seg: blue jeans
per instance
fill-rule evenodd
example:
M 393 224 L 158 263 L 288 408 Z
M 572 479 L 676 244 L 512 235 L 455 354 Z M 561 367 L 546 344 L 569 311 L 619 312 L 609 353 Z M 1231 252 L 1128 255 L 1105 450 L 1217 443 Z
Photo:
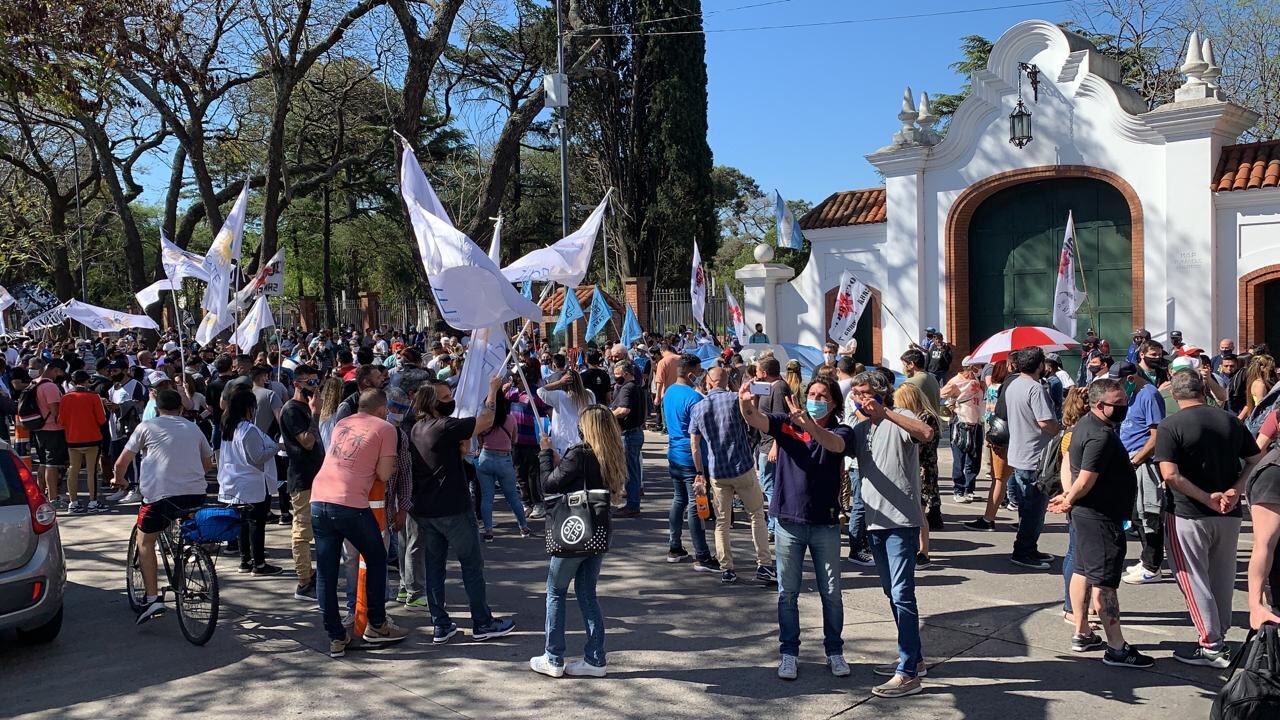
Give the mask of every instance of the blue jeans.
M 380 530 L 372 511 L 368 507 L 359 509 L 331 503 L 313 502 L 311 506 L 313 531 L 317 556 L 316 570 L 318 599 L 325 629 L 331 640 L 341 640 L 347 635 L 338 611 L 337 584 L 342 544 L 344 540 L 351 542 L 365 559 L 366 567 L 365 586 L 368 610 L 367 619 L 370 626 L 381 626 L 386 620 L 385 605 L 387 568 L 386 563 L 387 557 Z
M 685 519 L 687 516 L 695 558 L 699 560 L 708 560 L 711 556 L 706 537 L 705 528 L 701 519 L 696 513 L 696 507 L 692 501 L 695 471 L 693 467 L 670 463 L 669 471 L 673 484 L 673 497 L 669 515 L 669 550 L 682 550 L 682 533 Z
M 486 532 L 492 531 L 493 525 L 493 503 L 495 495 L 495 483 L 500 485 L 504 496 L 516 517 L 519 527 L 526 528 L 527 522 L 522 501 L 517 488 L 515 471 L 511 455 L 482 450 L 475 466 L 481 494 L 481 512 Z
M 1070 584 L 1073 573 L 1074 549 L 1074 529 L 1068 516 L 1069 539 L 1066 551 L 1063 557 L 1062 567 L 1062 571 L 1064 582 L 1064 612 L 1069 613 L 1073 613 L 1073 608 L 1070 596 Z
M 760 485 L 765 497 L 765 507 L 769 532 L 774 534 L 776 527 L 775 519 L 767 513 L 772 499 L 776 467 L 776 463 L 768 462 L 768 452 L 757 453 L 757 472 Z
M 642 485 L 642 460 L 641 453 L 644 441 L 644 436 L 641 428 L 625 431 L 622 435 L 626 457 L 627 473 L 628 477 L 625 485 L 626 501 L 625 506 L 627 510 L 639 510 Z
M 850 550 L 855 551 L 867 548 L 867 534 L 865 516 L 865 508 L 861 494 L 861 477 L 858 468 L 851 466 L 848 470 L 850 480 L 851 496 L 851 509 L 849 515 L 848 532 L 850 540 Z
M 1039 488 L 1036 483 L 1036 471 L 1028 470 L 1014 469 L 1010 484 L 1010 489 L 1018 504 L 1019 526 L 1014 543 L 1013 556 L 1019 558 L 1029 558 L 1035 556 L 1038 551 L 1038 540 L 1042 530 L 1048 502 L 1048 498 Z
M 843 606 L 840 585 L 841 539 L 839 525 L 809 525 L 778 520 L 775 532 L 775 552 L 779 584 L 778 611 L 780 654 L 798 656 L 800 644 L 800 623 L 798 605 L 798 596 L 800 592 L 804 558 L 806 549 L 812 558 L 816 582 L 823 610 L 824 650 L 827 656 L 842 654 Z
M 453 623 L 446 610 L 445 593 L 445 565 L 451 551 L 455 554 L 461 566 L 463 583 L 469 602 L 473 628 L 483 627 L 493 622 L 493 616 L 487 604 L 480 539 L 472 514 L 470 510 L 459 514 L 440 517 L 413 517 L 419 528 L 419 538 L 425 553 L 425 585 L 429 608 L 435 628 L 447 628 Z
M 583 619 L 586 631 L 586 642 L 583 653 L 585 662 L 594 666 L 601 667 L 606 666 L 604 618 L 597 598 L 596 589 L 604 554 L 591 556 L 570 558 L 551 557 L 547 576 L 545 656 L 552 665 L 560 666 L 564 665 L 565 643 L 566 606 L 567 590 L 571 580 L 574 582 L 575 594 Z
M 915 527 L 869 530 L 870 550 L 875 560 L 883 591 L 889 599 L 898 634 L 899 663 L 896 669 L 897 674 L 910 678 L 916 677 L 922 654 L 914 577 L 916 557 L 919 550 L 919 529 Z

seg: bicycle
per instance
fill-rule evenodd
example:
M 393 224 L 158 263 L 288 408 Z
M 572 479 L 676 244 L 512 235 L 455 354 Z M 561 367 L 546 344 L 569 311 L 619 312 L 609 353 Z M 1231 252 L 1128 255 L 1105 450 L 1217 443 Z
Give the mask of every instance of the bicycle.
M 214 632 L 219 613 L 219 587 L 214 561 L 206 547 L 216 543 L 203 543 L 192 537 L 195 530 L 194 511 L 181 520 L 172 524 L 158 536 L 157 551 L 168 584 L 158 588 L 162 601 L 167 593 L 173 593 L 180 628 L 186 640 L 196 645 L 204 645 L 210 640 Z M 146 591 L 137 552 L 139 530 L 135 524 L 129 540 L 126 561 L 126 590 L 131 609 L 136 613 L 144 607 Z

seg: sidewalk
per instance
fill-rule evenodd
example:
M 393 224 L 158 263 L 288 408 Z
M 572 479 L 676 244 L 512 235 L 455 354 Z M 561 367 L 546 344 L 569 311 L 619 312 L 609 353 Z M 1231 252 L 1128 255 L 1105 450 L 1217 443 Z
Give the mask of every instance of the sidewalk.
M 218 559 L 224 613 L 211 644 L 196 648 L 183 640 L 171 611 L 168 617 L 136 628 L 123 595 L 123 561 L 134 505 L 108 515 L 59 517 L 70 569 L 65 629 L 52 646 L 27 648 L 0 636 L 0 695 L 4 717 L 160 719 L 188 713 L 256 718 L 626 718 L 703 717 L 1052 719 L 1206 718 L 1221 672 L 1182 665 L 1170 657 L 1172 650 L 1194 644 L 1194 631 L 1174 582 L 1119 590 L 1129 640 L 1158 659 L 1152 671 L 1103 667 L 1099 654 L 1076 655 L 1067 651 L 1071 630 L 1062 620 L 1060 560 L 1051 572 L 1024 571 L 1007 562 L 1013 535 L 1006 512 L 996 533 L 967 532 L 959 523 L 977 516 L 981 505 L 952 505 L 945 472 L 942 484 L 946 529 L 932 534 L 934 568 L 917 573 L 925 653 L 931 666 L 923 694 L 902 700 L 873 699 L 868 690 L 880 681 L 869 667 L 895 659 L 893 623 L 876 574 L 844 563 L 845 653 L 854 671 L 850 678 L 834 679 L 822 665 L 820 608 L 809 573 L 801 600 L 802 639 L 800 678 L 793 683 L 776 679 L 776 593 L 744 578 L 735 586 L 665 561 L 667 517 L 671 491 L 665 468 L 665 437 L 649 432 L 645 449 L 646 491 L 641 519 L 617 521 L 614 548 L 606 560 L 598 591 L 606 618 L 610 675 L 604 680 L 546 678 L 528 671 L 527 660 L 542 650 L 546 559 L 541 540 L 520 540 L 508 509 L 499 505 L 497 541 L 485 547 L 489 603 L 497 614 L 514 618 L 518 631 L 496 641 L 473 643 L 457 566 L 451 562 L 448 589 L 451 612 L 463 631 L 446 645 L 432 646 L 428 614 L 395 608 L 396 621 L 414 629 L 405 644 L 376 650 L 353 649 L 341 660 L 329 660 L 317 610 L 292 598 L 294 578 L 238 575 L 231 557 Z M 1062 556 L 1067 536 L 1062 518 L 1050 515 L 1041 549 Z M 267 537 L 270 556 L 288 567 L 288 528 L 272 526 Z M 580 656 L 583 638 L 577 605 L 569 602 L 568 655 Z M 1244 575 L 1241 571 L 1233 643 L 1244 638 Z M 740 520 L 732 537 L 739 554 L 750 548 L 747 526 Z M 1244 535 L 1239 558 L 1247 559 L 1250 536 Z

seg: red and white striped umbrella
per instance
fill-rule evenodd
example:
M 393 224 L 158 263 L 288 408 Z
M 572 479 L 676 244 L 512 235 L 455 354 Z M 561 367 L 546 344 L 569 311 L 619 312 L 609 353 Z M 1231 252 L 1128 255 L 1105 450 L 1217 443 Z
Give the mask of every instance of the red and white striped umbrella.
M 994 362 L 1006 359 L 1011 351 L 1038 346 L 1048 352 L 1056 352 L 1081 346 L 1073 338 L 1055 329 L 1035 326 L 1026 326 L 1004 330 L 982 342 L 971 354 L 965 362 L 966 364 Z

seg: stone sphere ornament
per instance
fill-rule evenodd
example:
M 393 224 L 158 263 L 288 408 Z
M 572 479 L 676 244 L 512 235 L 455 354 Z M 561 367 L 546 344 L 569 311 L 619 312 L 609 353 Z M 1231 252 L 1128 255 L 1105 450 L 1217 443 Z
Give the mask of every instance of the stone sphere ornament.
M 760 263 L 769 263 L 774 257 L 774 250 L 773 246 L 766 243 L 760 243 L 756 245 L 753 253 L 756 261 Z

